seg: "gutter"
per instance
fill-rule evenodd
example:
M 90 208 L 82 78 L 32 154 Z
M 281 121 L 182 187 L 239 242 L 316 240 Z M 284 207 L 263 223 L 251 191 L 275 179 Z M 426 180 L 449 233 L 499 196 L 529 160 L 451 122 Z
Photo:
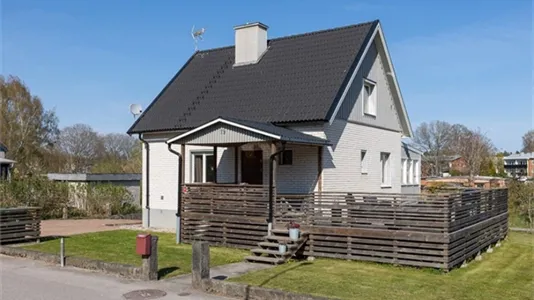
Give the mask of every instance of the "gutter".
M 166 144 L 168 145 L 168 149 L 171 153 L 175 154 L 178 158 L 178 178 L 177 201 L 177 208 L 175 216 L 176 216 L 176 244 L 181 243 L 181 219 L 182 191 L 182 172 L 181 167 L 180 167 L 183 160 L 182 154 L 171 148 L 172 144 Z
M 150 172 L 149 174 L 150 166 L 150 152 L 149 143 L 145 140 L 143 139 L 141 134 L 139 134 L 138 137 L 141 142 L 145 145 L 146 151 L 146 170 L 145 168 L 146 176 L 146 203 L 145 208 L 147 211 L 147 226 L 149 229 L 150 225 L 150 192 L 149 194 L 150 188 L 149 189 L 150 185 L 149 186 L 150 178 Z
M 274 207 L 274 195 L 273 191 L 274 181 L 274 171 L 273 164 L 275 160 L 275 157 L 282 153 L 285 149 L 286 142 L 282 142 L 282 149 L 274 153 L 270 156 L 269 163 L 269 192 L 268 190 L 269 203 L 268 226 L 268 235 L 271 235 L 272 228 L 274 219 L 273 215 L 275 214 L 273 213 Z

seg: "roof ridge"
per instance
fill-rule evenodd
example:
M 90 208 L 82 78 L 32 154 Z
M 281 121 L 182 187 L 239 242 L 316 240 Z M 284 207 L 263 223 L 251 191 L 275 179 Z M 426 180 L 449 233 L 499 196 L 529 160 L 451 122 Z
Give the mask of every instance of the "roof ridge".
M 294 38 L 324 33 L 329 32 L 337 31 L 355 27 L 359 27 L 369 25 L 379 21 L 379 19 L 377 19 L 372 21 L 361 23 L 348 25 L 326 29 L 297 34 L 285 36 L 271 39 L 268 40 L 271 41 L 275 41 Z
M 314 35 L 328 32 L 332 32 L 351 28 L 364 26 L 379 22 L 379 19 L 375 19 L 375 20 L 362 23 L 348 25 L 315 31 L 290 35 L 268 39 L 268 42 L 277 41 L 296 38 L 306 36 Z M 230 46 L 225 46 L 212 48 L 203 50 L 200 50 L 192 55 L 196 55 L 200 53 L 204 53 L 223 50 L 230 49 L 235 47 L 235 45 L 228 45 Z

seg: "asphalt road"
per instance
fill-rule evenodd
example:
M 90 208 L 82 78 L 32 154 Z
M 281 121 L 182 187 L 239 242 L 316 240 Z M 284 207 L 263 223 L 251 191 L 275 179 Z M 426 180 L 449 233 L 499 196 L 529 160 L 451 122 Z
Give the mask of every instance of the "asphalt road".
M 147 289 L 154 289 L 166 291 L 167 295 L 159 299 L 169 300 L 174 299 L 226 299 L 211 295 L 203 294 L 191 289 L 188 279 L 175 279 L 167 281 L 151 282 L 136 281 L 73 268 L 62 268 L 45 264 L 41 262 L 29 260 L 0 256 L 0 300 L 69 300 L 73 299 L 80 300 L 111 300 L 124 299 L 123 294 L 136 290 Z

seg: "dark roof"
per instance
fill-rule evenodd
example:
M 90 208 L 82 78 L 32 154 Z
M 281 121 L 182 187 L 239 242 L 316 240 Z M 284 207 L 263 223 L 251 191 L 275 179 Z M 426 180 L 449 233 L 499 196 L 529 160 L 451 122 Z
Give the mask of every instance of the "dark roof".
M 268 49 L 257 64 L 234 67 L 234 46 L 196 52 L 167 85 L 127 132 L 132 133 L 194 128 L 221 115 L 241 119 L 273 123 L 280 123 L 329 120 L 365 48 L 379 22 L 376 21 L 327 30 L 273 39 L 268 41 Z
M 260 122 L 230 118 L 221 118 L 232 122 L 237 123 L 247 127 L 253 128 L 262 131 L 276 135 L 281 137 L 280 140 L 289 142 L 298 143 L 312 144 L 319 145 L 330 145 L 330 142 L 328 140 L 317 137 L 286 128 L 275 125 L 271 123 Z

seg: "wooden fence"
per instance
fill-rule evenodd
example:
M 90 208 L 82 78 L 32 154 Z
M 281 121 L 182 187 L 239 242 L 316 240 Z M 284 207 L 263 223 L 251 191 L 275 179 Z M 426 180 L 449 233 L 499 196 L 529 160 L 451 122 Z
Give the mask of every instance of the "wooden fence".
M 344 193 L 327 192 L 302 195 L 277 195 L 275 203 L 275 227 L 282 227 L 289 221 L 299 222 L 304 230 L 310 233 L 304 253 L 311 256 L 361 260 L 446 269 L 453 268 L 491 244 L 507 236 L 507 189 L 467 190 L 457 193 L 425 195 Z M 268 199 L 268 187 L 256 185 L 210 184 L 186 184 L 182 198 L 182 239 L 187 242 L 195 240 L 204 240 L 216 245 L 223 245 L 250 249 L 256 246 L 267 233 Z
M 187 242 L 195 240 L 204 240 L 216 245 L 223 245 L 249 249 L 257 245 L 267 233 L 268 201 L 268 187 L 259 185 L 211 184 L 186 184 L 182 197 L 182 239 Z
M 40 208 L 30 207 L 25 208 L 0 208 L 0 244 L 6 243 L 17 242 L 32 240 L 38 240 L 40 236 L 40 223 L 41 219 L 40 212 Z
M 363 260 L 448 269 L 453 268 L 491 244 L 503 238 L 507 233 L 507 189 L 495 189 L 493 190 L 471 190 L 450 194 L 422 195 L 341 193 L 318 193 L 307 195 L 277 196 L 277 224 L 284 224 L 290 220 L 299 222 L 310 235 L 304 253 L 313 256 Z

